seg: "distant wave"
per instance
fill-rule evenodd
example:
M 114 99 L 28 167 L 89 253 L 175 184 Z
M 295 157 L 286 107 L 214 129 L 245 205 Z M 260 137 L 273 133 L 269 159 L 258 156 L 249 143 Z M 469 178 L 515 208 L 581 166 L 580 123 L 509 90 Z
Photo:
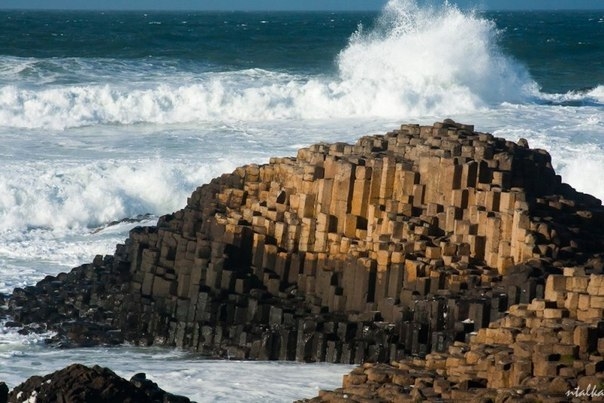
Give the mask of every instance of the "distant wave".
M 138 73 L 125 61 L 117 62 L 113 69 L 104 60 L 103 69 L 95 82 L 89 69 L 94 63 L 65 59 L 63 69 L 56 59 L 50 65 L 53 73 L 48 75 L 54 82 L 33 86 L 17 82 L 0 86 L 0 127 L 61 129 L 94 125 L 150 123 L 166 124 L 203 121 L 336 118 L 363 117 L 407 117 L 471 112 L 503 102 L 524 102 L 537 88 L 525 68 L 501 52 L 497 44 L 498 32 L 494 23 L 471 12 L 463 12 L 448 3 L 439 7 L 421 6 L 414 0 L 390 0 L 373 29 L 367 32 L 362 26 L 351 36 L 348 46 L 340 52 L 337 61 L 339 72 L 335 77 L 294 75 L 257 69 L 221 73 L 202 71 L 196 74 L 175 73 L 172 66 L 157 65 L 158 71 L 153 71 L 153 66 L 145 65 L 145 74 Z M 75 84 L 55 79 L 57 75 L 71 74 L 78 68 L 85 65 L 87 80 Z M 32 67 L 30 61 L 16 68 L 19 72 Z M 36 69 L 44 68 L 44 63 L 35 63 Z M 47 77 L 36 70 L 35 76 Z
M 551 94 L 539 92 L 536 96 L 539 100 L 556 105 L 571 106 L 604 106 L 604 85 L 600 85 L 594 88 L 583 90 L 572 91 L 562 94 Z

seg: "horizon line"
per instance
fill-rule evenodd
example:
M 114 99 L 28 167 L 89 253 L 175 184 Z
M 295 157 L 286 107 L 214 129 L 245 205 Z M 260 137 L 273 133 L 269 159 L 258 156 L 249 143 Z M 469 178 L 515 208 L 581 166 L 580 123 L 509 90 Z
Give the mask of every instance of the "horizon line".
M 181 12 L 380 12 L 382 8 L 354 9 L 322 9 L 318 8 L 302 9 L 276 9 L 272 8 L 260 9 L 226 8 L 206 8 L 202 9 L 174 8 L 117 8 L 113 7 L 107 8 L 66 8 L 26 7 L 22 8 L 16 7 L 9 7 L 5 8 L 0 5 L 0 11 L 89 11 L 93 12 L 120 11 L 141 11 L 145 12 L 154 11 Z M 532 9 L 528 8 L 479 8 L 478 11 L 604 11 L 604 6 L 601 8 L 547 8 L 536 8 Z M 476 8 L 466 8 L 469 10 L 476 10 Z

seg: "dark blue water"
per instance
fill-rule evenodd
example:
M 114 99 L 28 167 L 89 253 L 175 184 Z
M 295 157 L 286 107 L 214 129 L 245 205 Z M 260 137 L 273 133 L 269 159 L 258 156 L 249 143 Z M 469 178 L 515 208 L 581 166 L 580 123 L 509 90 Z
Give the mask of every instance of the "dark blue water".
M 175 69 L 191 71 L 224 71 L 255 68 L 306 74 L 334 74 L 337 70 L 336 58 L 360 24 L 370 30 L 378 16 L 378 12 L 297 12 L 161 12 L 1 11 L 0 16 L 0 56 L 11 56 L 23 58 L 87 58 L 121 60 L 160 60 Z M 494 21 L 500 32 L 498 44 L 505 53 L 527 67 L 532 77 L 545 92 L 558 93 L 593 88 L 604 82 L 604 11 L 537 11 L 531 12 L 493 12 L 484 14 L 483 18 Z
M 70 11 L 64 12 L 12 11 L 0 13 L 0 54 L 23 57 L 74 57 L 128 59 L 163 58 L 219 70 L 253 68 L 280 69 L 289 71 L 322 72 L 333 68 L 334 57 L 345 45 L 359 23 L 370 25 L 378 13 L 328 13 L 306 12 L 291 13 L 229 12 L 92 12 Z
M 538 12 L 506 12 L 487 14 L 487 17 L 494 19 L 498 27 L 503 30 L 500 43 L 503 49 L 528 67 L 535 80 L 548 92 L 563 92 L 590 89 L 604 83 L 604 11 L 542 11 Z

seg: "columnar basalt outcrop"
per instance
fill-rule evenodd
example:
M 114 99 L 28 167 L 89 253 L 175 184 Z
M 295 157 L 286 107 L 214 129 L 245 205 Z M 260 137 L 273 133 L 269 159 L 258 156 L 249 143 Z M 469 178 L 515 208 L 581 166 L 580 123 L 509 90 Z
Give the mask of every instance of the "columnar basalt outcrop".
M 295 158 L 272 158 L 268 164 L 243 166 L 194 191 L 183 210 L 161 217 L 155 227 L 136 227 L 114 256 L 101 257 L 66 274 L 46 278 L 35 287 L 15 290 L 9 302 L 11 315 L 20 324 L 45 322 L 64 342 L 82 344 L 131 342 L 175 346 L 216 356 L 247 359 L 273 359 L 353 363 L 398 361 L 404 357 L 445 353 L 460 343 L 469 342 L 471 335 L 504 316 L 511 305 L 543 300 L 552 274 L 562 275 L 566 268 L 579 267 L 588 275 L 601 275 L 604 249 L 604 211 L 599 200 L 573 190 L 555 174 L 547 151 L 530 149 L 526 141 L 510 142 L 487 133 L 475 132 L 473 127 L 448 120 L 431 126 L 405 125 L 387 134 L 363 137 L 355 144 L 317 144 L 300 150 Z M 586 316 L 602 319 L 602 308 L 594 307 Z M 547 315 L 562 307 L 547 306 Z M 507 340 L 515 341 L 512 330 Z
M 520 402 L 604 401 L 604 323 L 602 316 L 604 297 L 604 275 L 586 275 L 583 267 L 566 267 L 562 274 L 550 275 L 546 281 L 545 298 L 533 299 L 531 303 L 512 305 L 505 316 L 472 334 L 468 343 L 456 342 L 444 353 L 429 353 L 425 359 L 407 359 L 387 364 L 365 364 L 344 376 L 343 387 L 334 391 L 322 391 L 319 396 L 306 402 L 321 403 L 346 401 L 365 402 L 495 402 Z

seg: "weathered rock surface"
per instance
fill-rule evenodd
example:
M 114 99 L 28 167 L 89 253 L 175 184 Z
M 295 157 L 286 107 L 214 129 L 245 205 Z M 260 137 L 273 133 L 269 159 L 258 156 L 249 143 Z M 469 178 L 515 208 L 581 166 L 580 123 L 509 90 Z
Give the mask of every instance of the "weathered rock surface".
M 57 402 L 68 403 L 112 403 L 116 402 L 131 403 L 186 403 L 191 402 L 188 398 L 171 394 L 159 388 L 157 384 L 147 379 L 144 373 L 136 374 L 129 382 L 117 375 L 109 369 L 97 366 L 89 367 L 79 364 L 74 364 L 46 376 L 34 376 L 15 388 L 9 393 L 5 384 L 0 383 L 0 402 L 8 402 L 13 403 L 22 402 L 53 403 Z
M 243 166 L 195 190 L 184 209 L 161 218 L 155 227 L 135 228 L 113 256 L 97 257 L 93 262 L 56 277 L 48 277 L 34 287 L 14 290 L 8 305 L 13 319 L 21 324 L 42 323 L 57 332 L 60 343 L 83 345 L 128 342 L 174 346 L 216 356 L 246 359 L 274 359 L 352 363 L 401 361 L 407 357 L 421 357 L 420 373 L 430 371 L 448 381 L 450 388 L 513 387 L 523 375 L 570 379 L 570 375 L 591 376 L 586 363 L 574 372 L 557 363 L 539 373 L 544 351 L 529 348 L 524 361 L 518 361 L 518 346 L 525 342 L 554 344 L 553 333 L 565 345 L 575 344 L 577 351 L 550 354 L 570 355 L 584 363 L 602 353 L 593 346 L 604 344 L 603 309 L 598 286 L 604 265 L 604 210 L 599 199 L 575 191 L 555 174 L 547 151 L 530 149 L 525 139 L 514 143 L 448 120 L 429 126 L 407 125 L 386 134 L 363 137 L 355 144 L 317 144 L 300 150 L 296 158 L 272 158 L 269 164 Z M 491 361 L 478 366 L 479 358 L 465 356 L 474 348 Z M 518 371 L 495 383 L 486 375 Z M 448 357 L 434 368 L 427 367 L 439 356 Z M 534 316 L 514 316 L 511 311 L 534 312 Z M 567 280 L 584 283 L 567 291 Z M 580 329 L 589 336 L 574 338 L 575 327 Z M 404 378 L 416 383 L 417 375 Z

